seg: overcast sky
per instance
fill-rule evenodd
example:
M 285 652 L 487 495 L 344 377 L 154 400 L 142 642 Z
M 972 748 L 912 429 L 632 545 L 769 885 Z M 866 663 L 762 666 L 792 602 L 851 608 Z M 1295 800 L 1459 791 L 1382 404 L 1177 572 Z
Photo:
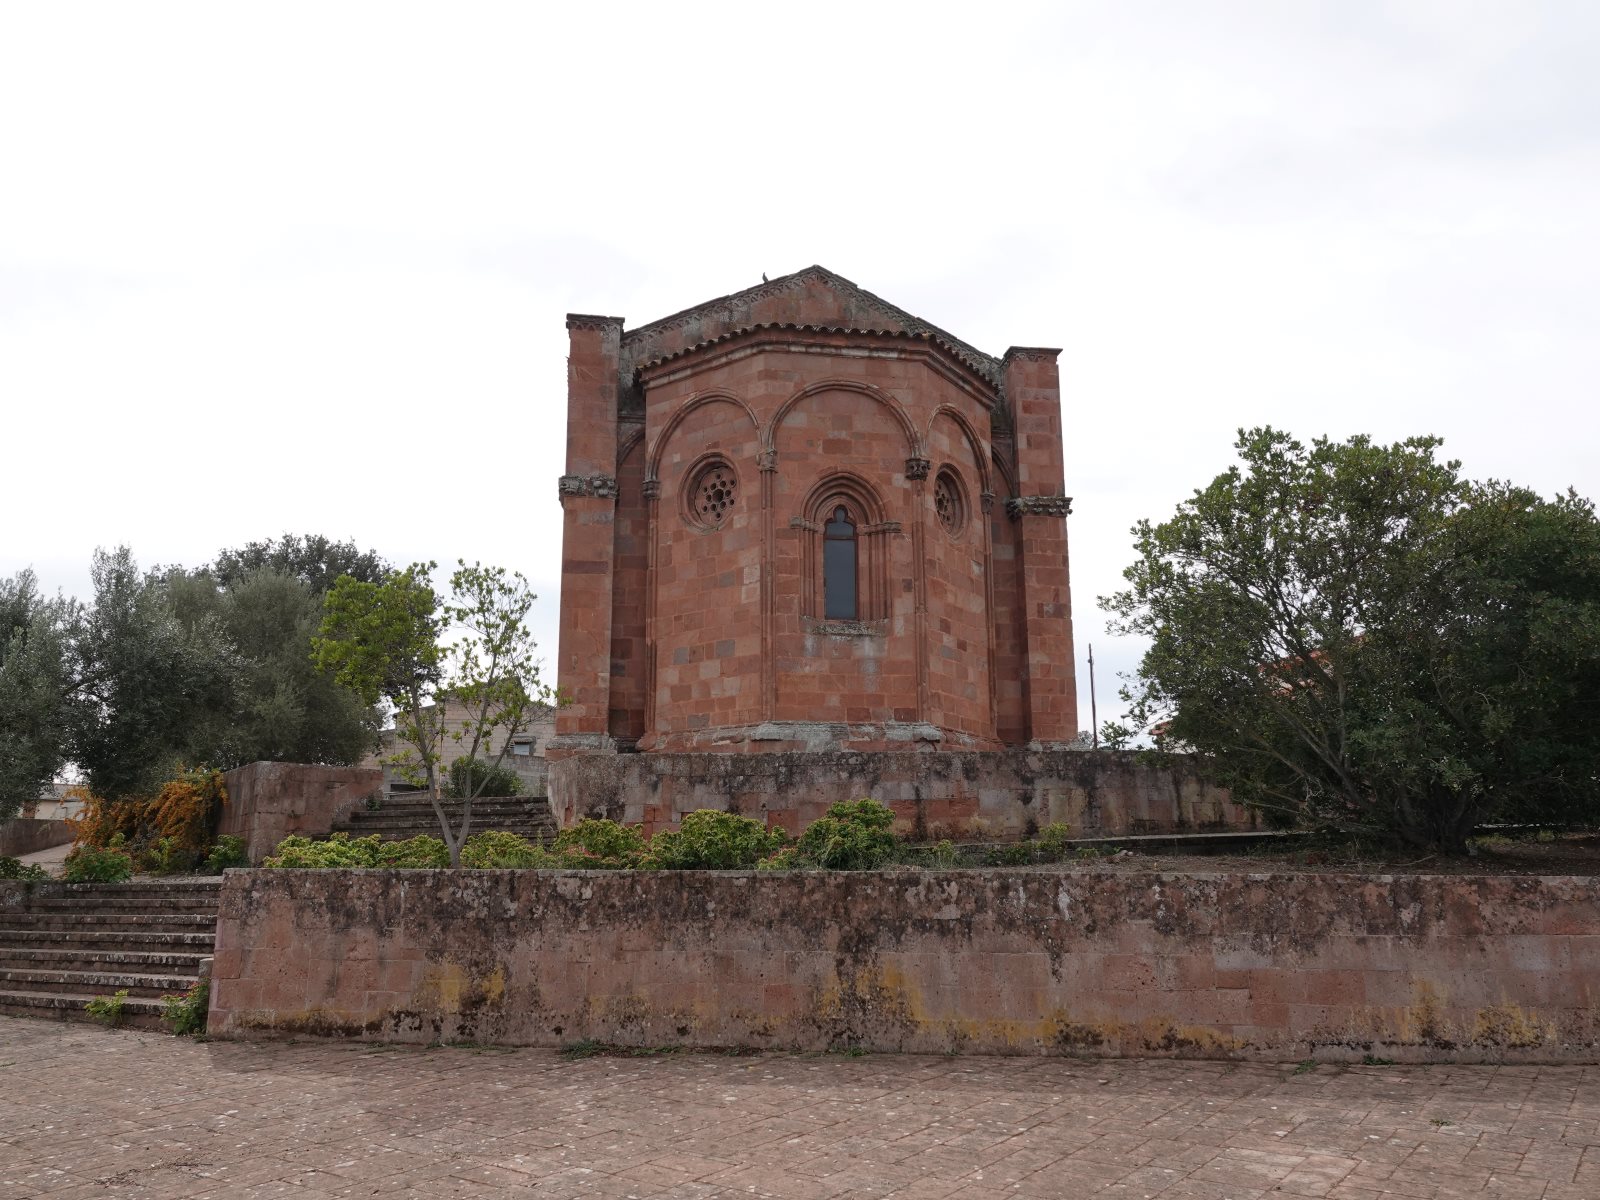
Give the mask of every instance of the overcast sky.
M 539 640 L 555 661 L 567 311 L 621 315 L 631 326 L 817 262 L 994 354 L 1014 344 L 1061 346 L 1078 654 L 1095 642 L 1103 720 L 1139 647 L 1109 640 L 1095 598 L 1118 587 L 1137 517 L 1161 517 L 1228 464 L 1236 427 L 1270 422 L 1302 436 L 1440 434 L 1467 474 L 1600 495 L 1600 237 L 1600 7 L 1590 3 L 1297 3 L 821 4 L 87 4 L 0 0 L 0 575 L 33 566 L 47 587 L 86 595 L 93 548 L 128 543 L 142 564 L 203 562 L 224 547 L 295 530 L 353 539 L 395 561 L 477 559 L 524 571 L 540 591 Z

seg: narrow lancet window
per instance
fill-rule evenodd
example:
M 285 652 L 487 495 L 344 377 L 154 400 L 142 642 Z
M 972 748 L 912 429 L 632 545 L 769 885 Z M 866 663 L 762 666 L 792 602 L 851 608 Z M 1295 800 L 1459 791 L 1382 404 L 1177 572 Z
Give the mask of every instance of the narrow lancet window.
M 857 549 L 856 528 L 846 508 L 841 505 L 835 509 L 832 517 L 825 525 L 823 559 L 825 619 L 857 621 Z

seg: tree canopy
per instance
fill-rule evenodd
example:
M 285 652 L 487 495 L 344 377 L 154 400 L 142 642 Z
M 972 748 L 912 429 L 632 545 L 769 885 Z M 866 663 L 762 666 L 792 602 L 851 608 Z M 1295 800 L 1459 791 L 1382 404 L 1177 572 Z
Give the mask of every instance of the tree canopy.
M 1137 560 L 1124 572 L 1129 588 L 1101 602 L 1114 616 L 1113 631 L 1149 638 L 1150 647 L 1122 694 L 1131 703 L 1128 723 L 1106 730 L 1115 743 L 1148 731 L 1161 749 L 1193 750 L 1237 797 L 1285 820 L 1396 835 L 1423 847 L 1460 851 L 1475 825 L 1490 820 L 1593 820 L 1600 810 L 1600 529 L 1591 503 L 1571 493 L 1548 500 L 1507 483 L 1463 481 L 1457 463 L 1436 460 L 1437 438 L 1418 438 L 1383 447 L 1364 437 L 1304 444 L 1266 427 L 1239 434 L 1240 461 L 1182 504 L 1168 522 L 1135 526 Z

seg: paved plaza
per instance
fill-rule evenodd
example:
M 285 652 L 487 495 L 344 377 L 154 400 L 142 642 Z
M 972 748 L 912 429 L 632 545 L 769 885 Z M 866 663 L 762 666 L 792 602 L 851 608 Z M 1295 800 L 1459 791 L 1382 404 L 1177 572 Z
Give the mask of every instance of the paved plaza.
M 0 1198 L 157 1197 L 653 1197 L 689 1200 L 756 1196 L 990 1200 L 1006 1197 L 1118 1197 L 1205 1200 L 1505 1197 L 1571 1200 L 1600 1199 L 1600 1068 L 1321 1066 L 1022 1058 L 671 1054 L 567 1060 L 551 1050 L 419 1049 L 320 1043 L 198 1043 L 158 1034 L 0 1017 Z

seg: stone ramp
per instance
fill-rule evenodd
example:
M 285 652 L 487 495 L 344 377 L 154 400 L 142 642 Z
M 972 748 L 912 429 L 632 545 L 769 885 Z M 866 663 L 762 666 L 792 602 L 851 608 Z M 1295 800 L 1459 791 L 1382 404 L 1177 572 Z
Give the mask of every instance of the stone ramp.
M 425 796 L 402 795 L 385 799 L 377 809 L 358 808 L 333 825 L 333 832 L 345 832 L 356 837 L 377 834 L 387 841 L 402 840 L 424 834 L 439 838 L 441 831 L 432 804 Z M 537 844 L 548 844 L 555 836 L 556 826 L 548 800 L 542 797 L 481 797 L 473 802 L 471 833 L 494 830 L 515 833 Z M 462 801 L 446 799 L 442 802 L 453 821 L 459 823 Z
M 88 1001 L 126 989 L 124 1025 L 159 1028 L 160 997 L 185 991 L 197 981 L 214 948 L 220 880 L 208 878 L 137 881 L 114 884 L 39 883 L 25 888 L 15 884 L 0 897 L 0 1013 L 85 1020 Z

